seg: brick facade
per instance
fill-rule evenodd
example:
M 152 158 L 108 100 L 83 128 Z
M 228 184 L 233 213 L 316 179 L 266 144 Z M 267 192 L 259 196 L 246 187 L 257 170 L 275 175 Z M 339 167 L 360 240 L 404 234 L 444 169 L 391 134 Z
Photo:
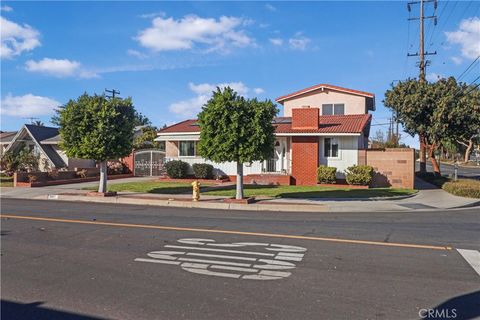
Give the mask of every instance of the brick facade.
M 301 136 L 295 137 L 292 137 L 292 174 L 295 185 L 316 185 L 317 181 L 317 171 L 319 159 L 319 139 L 315 136 L 310 137 L 308 136 Z
M 371 186 L 376 187 L 388 187 L 405 188 L 414 189 L 414 149 L 406 148 L 388 148 L 386 149 L 375 149 L 359 150 L 358 165 L 366 164 L 372 166 L 375 171 L 374 177 Z
M 303 107 L 305 108 L 296 108 L 292 110 L 292 129 L 319 129 L 319 108 Z

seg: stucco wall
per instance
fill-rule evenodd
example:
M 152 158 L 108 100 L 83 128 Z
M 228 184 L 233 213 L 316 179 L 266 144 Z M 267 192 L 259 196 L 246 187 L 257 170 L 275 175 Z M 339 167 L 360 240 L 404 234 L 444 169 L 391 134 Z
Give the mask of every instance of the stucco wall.
M 292 116 L 291 108 L 296 108 L 304 106 L 316 107 L 320 108 L 320 114 L 322 105 L 323 104 L 345 103 L 345 114 L 366 114 L 366 98 L 361 96 L 354 95 L 346 93 L 338 92 L 325 89 L 324 91 L 318 90 L 295 97 L 284 101 L 284 116 L 288 117 Z
M 324 138 L 329 138 L 327 137 L 320 137 L 319 150 L 319 161 L 320 165 L 324 165 L 337 168 L 337 175 L 336 175 L 338 179 L 345 179 L 344 171 L 349 167 L 358 164 L 358 151 L 359 139 L 361 140 L 363 138 L 356 136 L 340 136 L 338 137 L 329 137 L 331 138 L 337 138 L 339 142 L 339 148 L 338 157 L 334 158 L 328 157 L 329 158 L 324 157 Z

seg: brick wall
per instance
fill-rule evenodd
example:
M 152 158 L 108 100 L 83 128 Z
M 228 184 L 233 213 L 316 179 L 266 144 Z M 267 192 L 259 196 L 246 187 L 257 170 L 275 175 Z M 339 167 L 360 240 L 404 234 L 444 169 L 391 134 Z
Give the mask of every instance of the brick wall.
M 386 149 L 373 149 L 359 150 L 359 156 L 358 161 L 359 165 L 364 164 L 370 165 L 374 168 L 375 172 L 371 186 L 376 187 L 388 187 L 405 188 L 414 189 L 414 149 L 406 148 L 388 148 Z
M 133 152 L 128 156 L 120 159 L 120 160 L 128 169 L 130 174 L 134 172 L 134 154 Z
M 165 145 L 166 151 L 166 157 L 178 157 L 178 141 L 166 141 L 166 147 Z
M 294 184 L 299 185 L 314 185 L 317 183 L 316 174 L 318 166 L 319 146 L 319 141 L 318 137 L 308 137 L 292 137 L 292 175 L 294 180 Z
M 305 107 L 303 108 L 296 108 L 292 110 L 292 128 L 297 129 L 318 129 L 319 125 L 319 108 L 313 108 Z

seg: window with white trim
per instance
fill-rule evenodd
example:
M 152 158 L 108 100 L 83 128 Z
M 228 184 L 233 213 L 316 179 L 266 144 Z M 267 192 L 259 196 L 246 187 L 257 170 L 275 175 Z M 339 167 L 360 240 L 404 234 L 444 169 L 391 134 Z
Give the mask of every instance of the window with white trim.
M 339 143 L 337 138 L 324 138 L 324 157 L 327 158 L 336 158 L 340 155 L 338 155 Z
M 345 105 L 343 104 L 322 104 L 322 115 L 344 115 L 345 113 Z
M 196 156 L 196 141 L 179 141 L 179 156 L 182 157 L 192 157 Z

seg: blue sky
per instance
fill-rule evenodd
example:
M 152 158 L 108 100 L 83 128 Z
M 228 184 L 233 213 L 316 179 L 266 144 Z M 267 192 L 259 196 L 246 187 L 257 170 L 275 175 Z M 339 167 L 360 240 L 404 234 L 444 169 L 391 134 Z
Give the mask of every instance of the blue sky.
M 14 2 L 2 1 L 1 106 L 1 130 L 16 130 L 31 117 L 39 118 L 48 125 L 54 107 L 84 93 L 102 93 L 105 88 L 119 89 L 122 97 L 131 96 L 137 109 L 150 118 L 155 125 L 170 124 L 194 116 L 215 86 L 229 84 L 243 95 L 271 99 L 319 83 L 327 83 L 375 93 L 377 105 L 371 135 L 378 129 L 386 130 L 387 126 L 382 125 L 391 114 L 382 104 L 385 91 L 392 81 L 417 76 L 416 58 L 406 58 L 407 52 L 418 52 L 418 22 L 409 23 L 406 2 L 357 1 L 353 2 L 46 2 Z M 440 1 L 437 10 L 438 26 L 426 21 L 426 49 L 438 52 L 427 71 L 428 77 L 432 81 L 439 76 L 459 76 L 480 53 L 480 1 Z M 479 61 L 461 80 L 470 83 L 480 74 Z M 404 134 L 404 141 L 415 147 L 415 141 Z M 418 13 L 418 7 L 412 6 L 412 17 Z M 427 14 L 432 12 L 432 5 L 427 5 Z

